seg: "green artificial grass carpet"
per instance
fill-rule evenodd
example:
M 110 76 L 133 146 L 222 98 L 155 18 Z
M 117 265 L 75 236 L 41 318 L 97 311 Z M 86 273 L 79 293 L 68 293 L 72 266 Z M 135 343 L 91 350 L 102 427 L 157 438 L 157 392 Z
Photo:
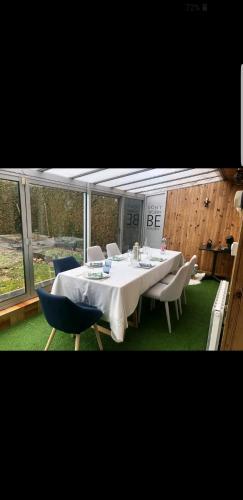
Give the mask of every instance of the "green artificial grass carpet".
M 172 335 L 168 331 L 164 304 L 156 302 L 156 309 L 151 313 L 149 300 L 143 298 L 143 305 L 140 329 L 130 328 L 126 331 L 125 340 L 122 344 L 115 343 L 111 338 L 105 335 L 101 335 L 105 351 L 201 351 L 206 349 L 211 312 L 218 287 L 218 283 L 211 281 L 203 281 L 199 286 L 187 286 L 187 305 L 183 305 L 183 314 L 177 322 L 174 304 L 170 304 L 172 328 Z M 16 325 L 0 333 L 0 351 L 43 351 L 47 342 L 51 329 L 42 314 L 41 314 Z M 49 351 L 74 351 L 74 339 L 69 335 L 58 331 Z M 88 330 L 81 335 L 80 351 L 95 351 L 99 350 L 93 330 Z

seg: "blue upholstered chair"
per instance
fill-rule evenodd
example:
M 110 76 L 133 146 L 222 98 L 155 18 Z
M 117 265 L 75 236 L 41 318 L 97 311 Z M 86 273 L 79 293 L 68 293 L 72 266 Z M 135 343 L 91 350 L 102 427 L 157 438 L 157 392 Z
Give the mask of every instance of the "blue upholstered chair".
M 74 257 L 70 256 L 71 257 L 67 257 L 60 259 L 54 259 L 53 261 L 56 277 L 59 273 L 63 272 L 80 267 L 80 265 L 76 259 Z
M 60 330 L 68 334 L 75 334 L 76 338 L 75 345 L 75 351 L 78 351 L 80 346 L 80 333 L 92 327 L 94 328 L 97 340 L 100 350 L 103 350 L 103 348 L 96 322 L 102 317 L 103 313 L 95 307 L 87 305 L 83 303 L 74 303 L 66 297 L 49 294 L 44 289 L 38 289 L 37 291 L 45 318 L 49 324 L 53 329 L 45 349 L 47 351 L 56 333 L 56 330 Z

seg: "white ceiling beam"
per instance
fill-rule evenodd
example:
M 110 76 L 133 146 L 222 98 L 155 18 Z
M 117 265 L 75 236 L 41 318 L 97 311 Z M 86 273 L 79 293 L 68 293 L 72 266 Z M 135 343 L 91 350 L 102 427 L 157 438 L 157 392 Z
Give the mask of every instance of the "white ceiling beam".
M 126 177 L 123 178 L 123 181 L 116 184 L 115 185 L 112 181 L 112 186 L 109 184 L 110 180 L 106 182 L 104 182 L 104 185 L 111 187 L 122 188 L 122 189 L 130 185 L 159 177 L 169 176 L 175 174 L 175 173 L 189 170 L 193 170 L 192 169 L 186 168 L 166 168 L 164 169 L 156 167 L 157 168 L 152 168 L 147 170 L 152 170 L 151 175 L 148 175 L 148 177 L 141 177 L 141 172 L 137 172 L 130 174 L 130 177 L 129 182 L 126 181 L 127 174 L 126 173 Z M 157 173 L 159 169 L 160 173 Z M 134 177 L 132 180 L 130 179 Z
M 86 176 L 90 174 L 92 174 L 105 170 L 107 170 L 107 168 L 96 168 L 98 169 L 93 169 L 89 172 L 78 174 L 69 178 L 74 179 L 78 179 L 82 177 Z
M 172 187 L 178 187 L 176 186 L 183 183 L 184 184 L 190 182 L 197 182 L 206 179 L 220 177 L 218 173 L 216 172 L 210 172 L 207 174 L 198 175 L 194 176 L 191 176 L 186 179 L 187 178 L 181 178 L 183 179 L 179 180 L 168 181 L 157 185 L 157 187 L 147 186 L 142 189 L 141 188 L 137 188 L 133 190 L 129 191 L 131 192 L 138 193 L 144 193 L 149 191 L 153 191 L 153 190 L 166 188 L 171 186 Z
M 136 192 L 142 191 L 148 187 L 158 185 L 162 186 L 164 184 L 179 182 L 182 178 L 182 180 L 190 178 L 192 178 L 200 176 L 205 176 L 209 174 L 213 174 L 220 175 L 218 171 L 218 169 L 203 169 L 197 168 L 199 169 L 191 169 L 186 172 L 185 172 L 178 174 L 174 174 L 171 176 L 167 176 L 163 178 L 161 182 L 160 182 L 158 178 L 155 183 L 154 180 L 155 179 L 151 179 L 144 184 L 139 183 L 138 187 L 136 182 L 135 184 L 129 187 L 130 192 L 131 191 Z
M 195 187 L 199 185 L 206 185 L 215 182 L 222 182 L 222 180 L 221 176 L 216 176 L 218 177 L 208 179 L 207 181 L 206 179 L 199 181 L 194 181 L 181 184 L 176 185 L 178 186 L 173 186 L 161 189 L 162 188 L 156 189 L 158 190 L 149 191 L 145 193 L 145 197 L 152 195 L 155 195 L 174 190 L 179 189 L 187 188 L 191 187 Z
M 91 183 L 84 182 L 74 179 L 64 178 L 63 176 L 51 174 L 47 172 L 41 172 L 38 170 L 23 168 L 5 168 L 0 170 L 0 176 L 1 172 L 10 176 L 12 175 L 18 178 L 23 177 L 28 178 L 30 183 L 56 188 L 60 188 L 85 192 L 89 189 L 96 194 L 100 193 L 106 195 L 118 197 L 123 197 L 134 198 L 144 200 L 144 194 L 138 195 L 130 193 L 131 192 L 126 193 L 118 189 L 103 187 L 105 186 L 96 186 Z

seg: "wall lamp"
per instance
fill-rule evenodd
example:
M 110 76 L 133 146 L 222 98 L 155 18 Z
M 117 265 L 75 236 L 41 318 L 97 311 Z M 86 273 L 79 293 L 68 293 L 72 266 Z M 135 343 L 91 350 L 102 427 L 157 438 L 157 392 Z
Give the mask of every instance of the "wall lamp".
M 210 206 L 208 205 L 212 202 L 208 199 L 210 198 L 206 198 L 204 202 L 204 207 L 207 208 Z

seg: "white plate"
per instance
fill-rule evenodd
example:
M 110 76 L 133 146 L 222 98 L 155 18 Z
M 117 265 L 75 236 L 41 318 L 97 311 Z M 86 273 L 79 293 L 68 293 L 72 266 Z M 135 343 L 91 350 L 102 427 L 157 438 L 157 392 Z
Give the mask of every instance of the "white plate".
M 102 274 L 104 275 L 99 277 L 95 276 L 87 276 L 87 279 L 94 280 L 102 280 L 110 278 L 110 275 L 104 274 Z
M 108 258 L 108 260 L 115 262 L 119 262 L 123 261 L 127 259 L 127 255 L 120 255 L 122 256 L 117 256 Z
M 90 268 L 91 269 L 98 269 L 102 267 L 103 267 L 104 263 L 104 261 L 99 261 L 101 262 L 97 262 L 95 266 L 94 263 L 90 262 L 91 263 L 86 263 L 85 266 Z
M 167 260 L 169 260 L 165 257 L 154 257 L 153 259 L 153 257 L 149 260 L 152 262 L 162 263 L 163 262 Z
M 136 267 L 143 270 L 149 270 L 155 267 L 155 265 L 147 266 L 148 267 L 144 266 L 140 266 L 139 263 Z

